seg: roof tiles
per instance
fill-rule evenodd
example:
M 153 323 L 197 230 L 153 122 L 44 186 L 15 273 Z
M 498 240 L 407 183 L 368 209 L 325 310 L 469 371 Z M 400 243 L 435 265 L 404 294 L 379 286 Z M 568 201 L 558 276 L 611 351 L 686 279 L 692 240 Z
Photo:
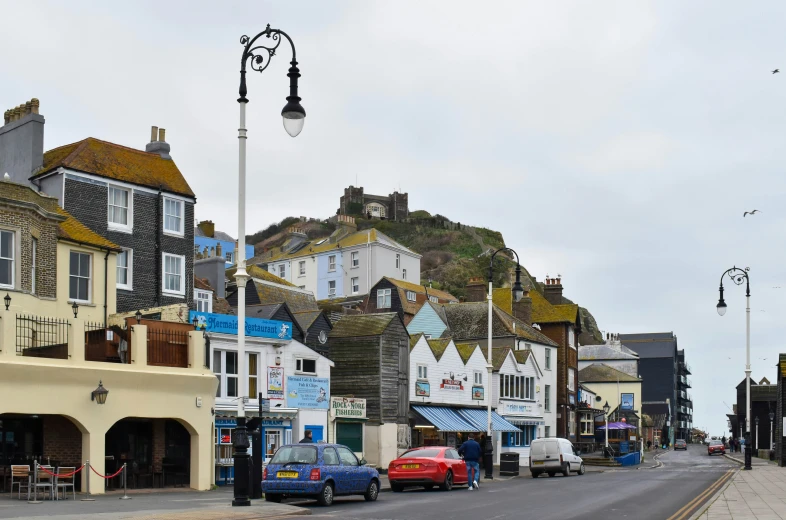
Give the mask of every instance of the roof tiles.
M 398 319 L 398 313 L 373 313 L 375 314 L 353 315 L 347 315 L 335 324 L 333 329 L 328 336 L 331 338 L 377 336 L 383 334 L 393 319 Z

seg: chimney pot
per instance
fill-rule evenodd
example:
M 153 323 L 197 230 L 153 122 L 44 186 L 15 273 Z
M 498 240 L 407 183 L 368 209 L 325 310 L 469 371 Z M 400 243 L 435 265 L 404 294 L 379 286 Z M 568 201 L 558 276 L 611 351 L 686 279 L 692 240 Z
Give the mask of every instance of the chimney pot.
M 166 132 L 166 130 L 162 128 L 159 129 L 158 137 L 158 141 L 162 142 L 166 142 L 165 136 Z
M 158 131 L 158 127 L 154 126 L 152 126 L 151 129 L 151 137 L 150 141 L 151 143 L 156 141 L 157 139 Z
M 31 101 L 31 109 L 33 114 L 39 114 L 40 101 L 36 98 L 32 98 Z
M 220 257 L 223 256 L 222 253 L 222 248 L 220 243 L 217 243 L 216 248 L 216 256 Z
M 10 122 L 11 118 L 11 112 L 10 110 L 6 110 L 4 113 L 4 124 L 8 124 Z

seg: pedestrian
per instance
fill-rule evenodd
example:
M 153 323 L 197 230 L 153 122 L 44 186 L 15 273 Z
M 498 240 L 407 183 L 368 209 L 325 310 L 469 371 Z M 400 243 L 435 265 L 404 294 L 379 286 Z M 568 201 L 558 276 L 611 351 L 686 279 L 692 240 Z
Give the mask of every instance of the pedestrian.
M 648 451 L 651 450 L 652 442 L 653 441 L 649 440 L 647 442 L 647 449 Z
M 480 460 L 482 453 L 481 446 L 474 440 L 474 433 L 469 433 L 468 438 L 459 448 L 458 453 L 463 456 L 467 468 L 468 482 L 468 490 L 472 492 L 473 488 L 477 489 L 479 488 L 478 479 L 480 470 L 478 461 Z
M 299 443 L 313 443 L 313 434 L 311 430 L 305 430 L 303 439 L 300 440 Z

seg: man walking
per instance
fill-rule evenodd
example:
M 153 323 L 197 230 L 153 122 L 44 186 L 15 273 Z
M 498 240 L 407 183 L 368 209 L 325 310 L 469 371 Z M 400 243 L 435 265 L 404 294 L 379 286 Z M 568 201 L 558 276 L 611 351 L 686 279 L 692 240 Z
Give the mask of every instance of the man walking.
M 473 488 L 478 489 L 479 487 L 478 481 L 480 469 L 478 461 L 480 460 L 482 453 L 480 446 L 474 439 L 474 434 L 469 432 L 469 438 L 459 448 L 458 453 L 463 456 L 467 468 L 468 482 L 468 490 L 472 492 Z
M 304 438 L 299 441 L 299 443 L 313 443 L 313 434 L 311 430 L 305 430 L 304 433 Z

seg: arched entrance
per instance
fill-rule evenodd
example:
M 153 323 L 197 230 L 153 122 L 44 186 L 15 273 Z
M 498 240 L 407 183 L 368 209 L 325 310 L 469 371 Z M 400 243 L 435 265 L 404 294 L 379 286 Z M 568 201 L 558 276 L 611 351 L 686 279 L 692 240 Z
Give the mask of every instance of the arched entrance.
M 129 488 L 191 487 L 191 432 L 179 420 L 164 418 L 150 418 L 128 417 L 116 422 L 106 433 L 105 444 L 105 470 L 107 475 L 115 474 L 125 463 L 128 469 L 128 479 L 127 484 Z M 107 482 L 109 489 L 122 487 L 122 481 L 119 476 Z

